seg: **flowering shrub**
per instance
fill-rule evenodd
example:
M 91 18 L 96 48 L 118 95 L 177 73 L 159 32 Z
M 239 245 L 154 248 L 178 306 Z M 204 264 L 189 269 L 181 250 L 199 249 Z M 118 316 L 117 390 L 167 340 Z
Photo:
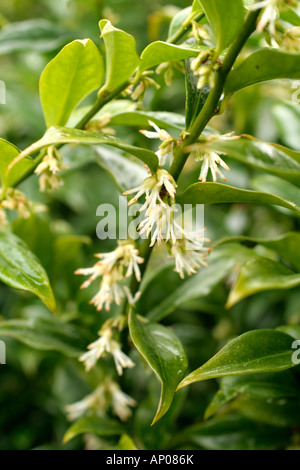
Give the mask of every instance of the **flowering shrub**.
M 37 370 L 40 360 L 53 357 L 55 386 L 60 412 L 74 423 L 64 426 L 64 445 L 82 447 L 80 436 L 84 435 L 86 448 L 143 449 L 260 449 L 299 446 L 299 372 L 293 344 L 300 339 L 299 314 L 299 232 L 300 197 L 299 108 L 285 99 L 295 80 L 300 79 L 299 54 L 299 8 L 297 0 L 194 0 L 192 5 L 171 15 L 167 40 L 154 40 L 138 55 L 134 37 L 113 24 L 114 18 L 99 21 L 101 43 L 79 38 L 67 43 L 46 65 L 40 77 L 39 90 L 46 128 L 42 137 L 35 135 L 24 149 L 17 148 L 18 140 L 1 139 L 0 280 L 15 291 L 8 291 L 17 314 L 4 315 L 0 322 L 0 338 L 10 338 L 8 349 L 16 347 L 16 340 L 39 351 L 32 362 Z M 95 236 L 95 208 L 102 203 L 117 206 L 117 197 L 127 198 L 128 219 L 138 212 L 135 237 L 128 232 L 122 237 L 98 241 Z M 169 108 L 168 96 L 175 100 L 179 88 L 181 109 L 185 100 L 185 115 Z M 195 223 L 195 206 L 205 206 L 205 227 Z M 191 207 L 190 217 L 180 221 L 180 208 Z M 3 28 L 0 45 L 8 44 L 12 37 Z M 269 123 L 270 102 L 273 106 L 274 124 Z M 166 21 L 162 11 L 155 20 Z M 87 276 L 80 289 L 79 276 Z M 125 216 L 114 211 L 115 219 Z

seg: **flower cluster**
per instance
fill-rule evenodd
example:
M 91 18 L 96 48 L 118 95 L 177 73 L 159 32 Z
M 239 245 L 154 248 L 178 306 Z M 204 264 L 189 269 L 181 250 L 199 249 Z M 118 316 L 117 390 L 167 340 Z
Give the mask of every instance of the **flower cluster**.
M 213 181 L 216 182 L 218 174 L 226 183 L 226 179 L 222 172 L 218 166 L 219 165 L 226 170 L 230 172 L 230 169 L 226 163 L 222 160 L 217 150 L 215 150 L 212 146 L 214 142 L 227 141 L 241 138 L 238 136 L 234 136 L 233 133 L 222 135 L 217 134 L 209 136 L 205 138 L 201 138 L 197 143 L 187 147 L 186 150 L 194 156 L 196 160 L 202 163 L 199 181 L 206 182 L 209 169 L 213 177 Z M 222 151 L 221 154 L 226 154 L 226 152 Z
M 214 59 L 214 49 L 210 48 L 205 49 L 201 51 L 197 57 L 191 62 L 191 70 L 194 72 L 195 76 L 199 76 L 197 87 L 201 90 L 207 83 L 211 89 L 215 84 L 215 72 L 219 70 L 221 66 L 221 62 Z
M 95 366 L 100 357 L 104 357 L 108 354 L 112 355 L 115 363 L 118 375 L 122 376 L 124 368 L 131 368 L 135 366 L 132 360 L 122 352 L 120 344 L 116 338 L 116 334 L 117 330 L 121 331 L 124 327 L 125 319 L 122 315 L 114 319 L 110 319 L 104 323 L 99 333 L 99 338 L 88 346 L 88 351 L 79 358 L 79 361 L 84 363 L 87 372 Z
M 115 135 L 115 130 L 109 126 L 111 120 L 111 116 L 109 113 L 105 113 L 96 119 L 89 121 L 89 123 L 85 126 L 85 130 L 92 132 L 98 133 L 101 132 L 110 135 Z
M 101 279 L 99 291 L 92 299 L 90 303 L 94 305 L 99 312 L 104 306 L 106 311 L 110 311 L 110 305 L 114 302 L 119 306 L 126 295 L 128 297 L 128 291 L 125 287 L 123 282 L 134 273 L 139 282 L 141 277 L 139 266 L 144 260 L 139 255 L 139 253 L 132 243 L 126 242 L 119 242 L 119 246 L 114 251 L 102 254 L 97 254 L 94 256 L 100 259 L 93 267 L 78 269 L 75 274 L 90 276 L 89 279 L 82 284 L 81 288 L 86 288 L 90 286 L 93 281 L 100 277 Z M 132 303 L 137 299 L 133 299 L 129 296 L 130 303 Z
M 111 407 L 114 414 L 124 421 L 128 420 L 132 413 L 130 407 L 136 406 L 136 401 L 122 391 L 117 383 L 107 378 L 95 391 L 88 395 L 82 400 L 67 406 L 66 410 L 69 420 L 75 420 L 90 412 L 94 412 L 101 416 L 104 415 L 105 410 L 109 407 Z
M 35 170 L 35 173 L 40 176 L 39 181 L 40 190 L 43 192 L 47 191 L 51 191 L 58 188 L 62 183 L 62 179 L 57 174 L 67 168 L 63 163 L 62 158 L 60 154 L 57 149 L 53 146 L 48 146 L 47 154 L 42 161 Z
M 150 126 L 154 128 L 155 132 L 152 131 L 142 130 L 139 131 L 148 138 L 153 139 L 158 139 L 162 141 L 162 143 L 159 147 L 159 150 L 155 153 L 159 159 L 160 166 L 163 166 L 166 162 L 168 157 L 171 163 L 173 159 L 173 155 L 174 145 L 177 145 L 178 140 L 170 135 L 166 130 L 160 128 L 153 122 L 149 120 L 148 122 Z
M 165 170 L 159 169 L 154 175 L 146 179 L 141 186 L 128 191 L 124 194 L 129 194 L 136 193 L 135 197 L 129 201 L 129 205 L 136 203 L 139 198 L 144 195 L 146 200 L 140 211 L 145 211 L 145 216 L 139 227 L 140 234 L 145 233 L 151 240 L 150 247 L 157 243 L 159 246 L 163 240 L 166 244 L 171 256 L 175 258 L 175 271 L 179 273 L 182 278 L 184 277 L 184 270 L 190 275 L 194 273 L 203 266 L 207 266 L 205 260 L 207 250 L 203 245 L 206 240 L 199 233 L 193 232 L 187 232 L 176 220 L 176 216 L 177 208 L 175 203 L 175 197 L 177 184 L 171 175 Z
M 278 22 L 280 11 L 283 8 L 287 6 L 294 7 L 298 6 L 298 0 L 263 0 L 255 3 L 249 8 L 254 11 L 257 10 L 262 9 L 262 13 L 260 14 L 259 19 L 257 23 L 257 32 L 260 33 L 264 31 L 266 33 L 266 37 L 268 41 L 273 47 L 277 47 L 280 45 L 285 45 L 283 40 L 285 35 L 284 32 L 285 28 L 280 24 Z
M 17 212 L 18 217 L 23 218 L 29 218 L 32 212 L 37 212 L 45 210 L 45 206 L 41 204 L 34 204 L 25 197 L 23 193 L 13 188 L 7 188 L 4 199 L 0 203 L 0 226 L 6 225 L 7 221 L 6 210 L 13 211 Z
M 131 93 L 131 99 L 136 100 L 140 103 L 143 101 L 146 92 L 149 86 L 151 86 L 159 90 L 160 86 L 154 79 L 149 76 L 150 75 L 154 73 L 153 71 L 146 71 L 141 74 L 140 80 L 137 86 L 133 90 L 133 85 L 130 85 L 128 89 L 129 93 Z

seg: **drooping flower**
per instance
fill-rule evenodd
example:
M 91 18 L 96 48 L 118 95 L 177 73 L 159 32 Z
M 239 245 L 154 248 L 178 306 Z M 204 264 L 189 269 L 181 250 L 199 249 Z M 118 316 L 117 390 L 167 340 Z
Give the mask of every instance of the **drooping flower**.
M 164 204 L 163 199 L 162 201 L 161 193 L 165 191 L 166 195 L 168 195 L 174 199 L 177 185 L 175 181 L 171 175 L 167 171 L 162 169 L 158 169 L 156 173 L 152 176 L 145 179 L 143 183 L 139 186 L 130 190 L 124 192 L 123 194 L 126 195 L 137 193 L 128 203 L 129 206 L 136 203 L 139 198 L 145 195 L 146 200 L 145 204 L 141 207 L 140 211 L 147 210 L 154 207 L 158 204 Z
M 132 414 L 130 407 L 133 407 L 137 405 L 137 402 L 131 397 L 123 392 L 118 385 L 114 382 L 112 382 L 110 388 L 111 397 L 112 401 L 112 407 L 114 414 L 118 416 L 122 421 L 127 421 Z
M 106 378 L 96 390 L 81 400 L 65 407 L 69 420 L 75 420 L 90 412 L 96 413 L 101 416 L 104 415 L 108 408 L 112 408 L 113 413 L 123 421 L 127 421 L 130 416 L 131 416 L 132 412 L 130 408 L 136 406 L 136 401 L 131 397 L 122 391 L 119 385 L 115 382 L 108 378 Z
M 278 6 L 279 0 L 262 0 L 264 1 L 254 3 L 251 7 L 251 10 L 255 11 L 256 10 L 263 9 L 262 13 L 257 23 L 257 32 L 260 33 L 267 27 L 272 35 L 275 35 L 276 31 L 276 21 L 278 17 L 279 13 Z
M 150 120 L 148 120 L 149 125 L 155 129 L 155 132 L 151 131 L 143 130 L 139 131 L 148 138 L 153 139 L 158 139 L 162 141 L 162 143 L 159 147 L 159 149 L 156 153 L 157 157 L 159 158 L 159 162 L 162 167 L 167 161 L 167 157 L 169 157 L 171 162 L 173 159 L 173 154 L 174 146 L 177 142 L 177 139 L 173 137 L 165 130 L 158 127 L 155 123 Z
M 63 163 L 62 158 L 60 154 L 57 149 L 53 146 L 48 146 L 47 154 L 42 161 L 35 170 L 35 173 L 40 176 L 39 181 L 40 190 L 45 193 L 46 189 L 50 191 L 58 188 L 62 184 L 62 180 L 58 174 L 58 173 L 67 168 Z
M 139 282 L 141 278 L 139 266 L 144 261 L 137 250 L 132 243 L 125 242 L 120 244 L 114 251 L 108 253 L 96 254 L 95 256 L 100 259 L 92 268 L 82 268 L 77 270 L 75 274 L 90 276 L 89 279 L 82 284 L 81 288 L 85 288 L 89 287 L 91 283 L 99 277 L 101 278 L 99 290 L 96 295 L 92 298 L 91 303 L 100 311 L 105 307 L 106 311 L 110 311 L 110 305 L 114 302 L 119 306 L 127 293 L 124 287 L 124 281 L 134 273 Z
M 99 333 L 99 339 L 92 343 L 88 347 L 88 351 L 82 355 L 79 359 L 79 361 L 85 364 L 86 371 L 90 370 L 95 366 L 97 362 L 101 357 L 105 357 L 107 354 L 111 354 L 113 356 L 117 371 L 119 375 L 123 375 L 123 368 L 131 368 L 135 366 L 134 362 L 124 353 L 121 349 L 120 343 L 114 339 L 114 335 L 113 328 L 114 324 L 112 321 L 108 321 L 102 328 Z
M 181 240 L 177 240 L 176 244 L 171 247 L 171 254 L 175 259 L 175 270 L 183 280 L 185 276 L 185 272 L 190 276 L 195 273 L 203 267 L 208 267 L 206 260 L 208 254 L 209 248 L 204 247 L 204 243 L 209 241 L 208 239 L 204 238 L 202 232 L 184 232 L 184 235 Z
M 204 138 L 200 138 L 199 142 L 187 147 L 185 151 L 191 151 L 191 155 L 195 156 L 195 160 L 202 163 L 200 175 L 199 180 L 205 183 L 210 170 L 213 178 L 213 182 L 216 182 L 219 174 L 223 181 L 227 181 L 221 170 L 218 165 L 230 172 L 230 169 L 226 163 L 222 159 L 219 154 L 217 150 L 213 148 L 213 143 L 216 142 L 232 140 L 239 139 L 239 136 L 233 136 L 233 133 L 222 135 L 212 135 L 208 137 Z M 222 151 L 222 154 L 226 154 L 226 152 Z

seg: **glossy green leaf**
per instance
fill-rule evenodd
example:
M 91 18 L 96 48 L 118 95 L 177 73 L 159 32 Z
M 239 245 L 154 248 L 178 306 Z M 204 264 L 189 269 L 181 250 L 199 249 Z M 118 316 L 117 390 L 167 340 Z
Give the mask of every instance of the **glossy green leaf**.
M 100 437 L 107 437 L 121 435 L 124 433 L 124 428 L 117 421 L 106 418 L 95 416 L 88 416 L 82 418 L 78 420 L 73 424 L 71 426 L 64 435 L 63 442 L 66 443 L 75 437 L 82 434 L 89 433 L 94 434 Z
M 220 54 L 235 38 L 241 29 L 242 28 L 245 12 L 242 0 L 199 0 L 202 6 L 208 21 L 212 30 L 217 47 L 218 54 Z
M 300 285 L 300 274 L 296 274 L 286 266 L 276 261 L 259 256 L 257 256 L 252 259 L 248 260 L 241 268 L 236 282 L 230 292 L 227 302 L 226 307 L 230 308 L 243 299 L 253 294 L 267 290 L 282 290 L 294 288 Z
M 300 253 L 299 249 L 300 243 L 300 234 L 296 232 L 290 232 L 279 237 L 270 239 L 264 239 L 260 238 L 243 236 L 233 237 L 227 237 L 220 240 L 214 245 L 217 246 L 228 243 L 240 243 L 246 246 L 253 246 L 260 245 L 275 251 L 282 259 L 286 261 L 293 266 L 300 272 Z
M 245 87 L 261 82 L 270 80 L 286 78 L 295 79 L 299 79 L 300 77 L 299 59 L 300 57 L 298 53 L 282 51 L 275 49 L 266 48 L 253 53 L 235 67 L 229 74 L 226 82 L 225 91 L 226 94 L 232 94 Z
M 0 33 L 0 54 L 6 54 L 25 51 L 42 53 L 56 50 L 70 40 L 72 35 L 57 24 L 48 20 L 39 18 L 40 19 L 32 19 L 20 22 L 14 22 L 3 26 Z
M 267 204 L 276 205 L 290 209 L 300 215 L 300 207 L 295 203 L 273 195 L 268 193 L 252 191 L 240 189 L 223 184 L 215 183 L 195 183 L 188 188 L 185 192 L 177 196 L 177 202 L 180 204 L 206 204 L 229 203 L 233 203 L 235 202 L 240 203 Z
M 183 433 L 182 438 L 186 437 L 191 443 L 200 447 L 200 449 L 215 450 L 261 450 L 274 449 L 278 447 L 287 445 L 289 438 L 289 431 L 279 428 L 275 428 L 271 426 L 261 425 L 241 416 L 236 414 L 214 418 L 203 423 L 186 428 Z
M 300 186 L 300 152 L 295 152 L 283 146 L 260 141 L 252 137 L 247 136 L 236 140 L 232 140 L 215 142 L 212 147 L 221 152 L 223 152 L 229 157 L 253 167 L 281 177 L 291 182 Z
M 64 323 L 55 318 L 43 316 L 45 317 L 35 317 L 23 319 L 3 320 L 0 324 L 0 337 L 11 337 L 21 342 L 34 349 L 42 351 L 57 351 L 67 356 L 76 358 L 85 351 L 86 341 L 85 335 L 82 330 L 72 325 Z
M 169 280 L 169 287 L 165 280 L 170 278 L 170 275 L 175 266 L 164 268 L 154 278 L 149 280 L 142 288 L 142 295 L 138 304 L 138 308 L 152 321 L 159 321 L 174 311 L 181 306 L 191 301 L 208 295 L 213 289 L 234 267 L 237 263 L 242 261 L 252 255 L 252 251 L 237 245 L 220 247 L 213 251 L 207 259 L 210 268 L 204 268 L 196 274 L 181 281 L 177 273 L 173 273 L 172 282 Z M 162 291 L 162 300 L 153 305 L 151 301 L 153 291 L 157 292 Z M 150 310 L 146 307 L 150 304 Z
M 67 144 L 90 145 L 106 145 L 114 147 L 129 153 L 139 159 L 148 166 L 152 173 L 156 171 L 158 164 L 158 159 L 154 152 L 149 150 L 133 146 L 115 137 L 102 133 L 94 133 L 75 129 L 60 127 L 51 127 L 40 140 L 36 142 L 25 150 L 26 154 L 28 155 L 51 145 Z
M 107 20 L 101 20 L 99 24 L 101 31 L 101 36 L 104 40 L 106 51 L 106 78 L 105 83 L 102 89 L 102 92 L 114 89 L 126 82 L 141 62 L 136 51 L 136 45 L 135 40 L 132 36 L 121 30 L 116 28 Z
M 11 172 L 8 179 L 6 176 L 6 172 L 9 165 L 21 152 L 19 149 L 9 142 L 3 139 L 0 139 L 0 152 L 1 156 L 0 163 L 0 175 L 1 183 L 7 187 L 13 186 L 15 183 L 17 181 L 32 168 L 33 168 L 34 164 L 32 159 L 28 157 L 25 158 L 16 165 Z
M 180 341 L 174 333 L 167 328 L 161 325 L 153 323 L 143 323 L 139 321 L 135 313 L 131 311 L 129 317 L 129 328 L 131 337 L 137 349 L 153 370 L 161 383 L 161 395 L 157 411 L 152 423 L 153 424 L 163 417 L 170 407 L 173 400 L 174 394 L 177 386 L 183 377 L 187 367 L 187 358 L 183 347 Z
M 176 45 L 168 43 L 161 41 L 157 41 L 148 45 L 144 50 L 141 55 L 141 64 L 139 68 L 140 72 L 151 68 L 162 63 L 167 62 L 178 61 L 189 58 L 196 57 L 199 53 L 199 49 L 194 47 L 190 47 L 187 45 Z
M 279 331 L 268 329 L 261 329 L 247 332 L 232 340 L 213 357 L 202 366 L 187 376 L 180 384 L 178 388 L 181 388 L 195 382 L 206 380 L 219 377 L 268 372 L 276 372 L 294 367 L 292 360 L 292 345 L 293 339 L 288 335 Z
M 23 241 L 11 233 L 0 231 L 0 280 L 6 284 L 14 288 L 30 292 L 38 296 L 53 313 L 56 309 L 54 296 L 46 273 L 35 255 L 31 252 Z
M 54 125 L 65 125 L 71 113 L 81 100 L 94 90 L 100 87 L 102 83 L 104 75 L 104 67 L 103 60 L 98 49 L 90 39 L 75 40 L 63 48 L 60 52 L 46 67 L 41 76 L 40 83 L 40 94 L 47 127 Z

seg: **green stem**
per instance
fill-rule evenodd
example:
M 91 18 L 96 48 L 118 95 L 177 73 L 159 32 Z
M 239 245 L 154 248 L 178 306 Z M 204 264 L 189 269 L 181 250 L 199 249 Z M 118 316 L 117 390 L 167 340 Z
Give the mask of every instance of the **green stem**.
M 231 70 L 238 55 L 249 37 L 255 29 L 256 25 L 256 20 L 261 10 L 252 11 L 248 14 L 240 34 L 231 45 L 226 55 L 221 69 L 216 74 L 216 80 L 215 85 L 208 97 L 201 111 L 189 130 L 189 136 L 185 139 L 183 143 L 174 153 L 174 159 L 169 171 L 176 181 L 177 180 L 188 158 L 188 154 L 185 150 L 186 147 L 196 142 L 212 117 L 216 114 L 216 110 L 223 92 L 224 86 L 228 75 Z
M 204 13 L 200 12 L 200 13 L 189 16 L 178 31 L 172 36 L 168 38 L 166 42 L 175 44 L 192 28 L 192 24 L 191 23 L 193 20 L 197 22 L 199 21 L 205 16 Z

